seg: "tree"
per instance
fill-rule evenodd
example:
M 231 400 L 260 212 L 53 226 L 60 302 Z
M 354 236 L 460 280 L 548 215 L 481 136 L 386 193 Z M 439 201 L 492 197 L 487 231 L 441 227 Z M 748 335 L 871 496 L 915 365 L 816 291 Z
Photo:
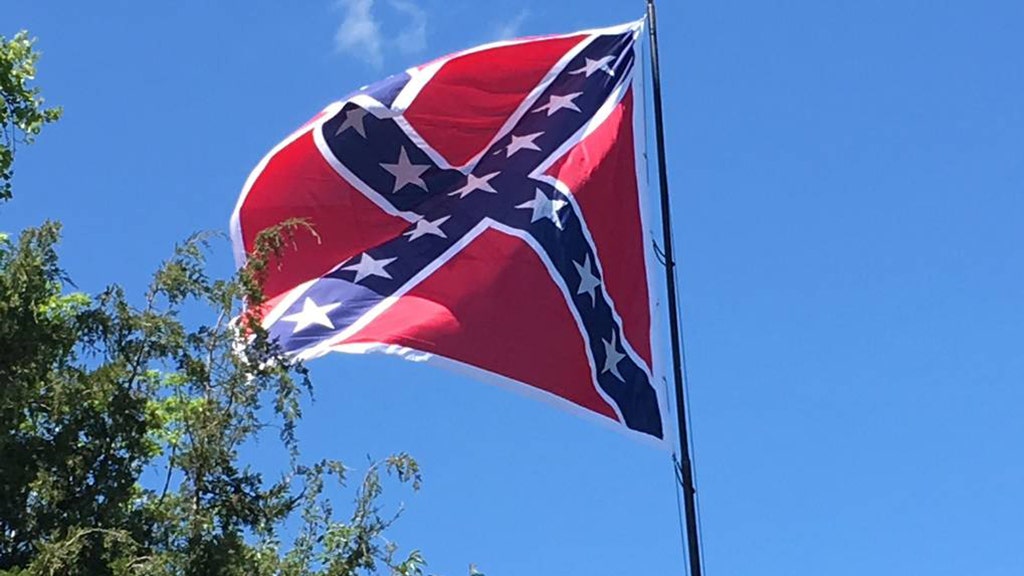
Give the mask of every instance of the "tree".
M 300 400 L 313 392 L 305 367 L 282 354 L 259 323 L 263 274 L 299 234 L 313 233 L 304 223 L 290 220 L 260 234 L 252 259 L 230 279 L 208 277 L 204 259 L 213 235 L 197 235 L 182 243 L 157 271 L 143 300 L 137 305 L 115 284 L 95 296 L 77 292 L 60 267 L 57 251 L 61 228 L 53 221 L 23 231 L 17 239 L 0 234 L 0 575 L 352 575 L 382 571 L 402 575 L 422 574 L 424 563 L 417 551 L 402 555 L 382 537 L 398 516 L 384 512 L 380 499 L 386 477 L 418 489 L 422 478 L 415 460 L 402 453 L 372 464 L 357 485 L 353 512 L 340 520 L 326 494 L 328 482 L 346 483 L 349 470 L 335 460 L 303 464 L 295 428 L 301 417 Z M 11 198 L 14 152 L 60 116 L 60 109 L 44 109 L 37 88 L 29 87 L 38 55 L 25 32 L 9 40 L 0 37 L 0 86 L 4 139 L 0 145 L 0 202 Z M 278 479 L 268 480 L 239 458 L 239 450 L 245 443 L 275 435 L 287 451 L 289 463 Z M 198 307 L 212 321 L 195 326 L 182 319 Z M 298 525 L 294 538 L 284 538 L 288 522 Z M 159 473 L 159 482 L 142 483 L 143 474 Z
M 4 105 L 0 110 L 0 124 L 2 131 L 0 138 L 0 203 L 11 198 L 14 154 L 19 144 L 30 144 L 45 124 L 57 121 L 62 113 L 60 108 L 44 108 L 38 89 L 28 86 L 35 76 L 35 65 L 39 56 L 27 34 L 24 30 L 9 40 L 0 36 L 0 96 Z

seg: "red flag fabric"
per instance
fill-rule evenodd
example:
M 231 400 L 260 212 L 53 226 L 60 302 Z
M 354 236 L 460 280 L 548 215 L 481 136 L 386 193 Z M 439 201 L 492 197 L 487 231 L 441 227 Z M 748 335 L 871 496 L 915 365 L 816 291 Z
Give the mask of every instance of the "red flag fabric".
M 390 77 L 334 103 L 273 149 L 250 174 L 230 223 L 237 257 L 242 263 L 260 231 L 290 218 L 304 218 L 314 226 L 318 237 L 304 236 L 267 279 L 265 325 L 286 351 L 306 360 L 331 352 L 385 352 L 454 367 L 656 439 L 664 439 L 664 404 L 655 372 L 652 344 L 651 258 L 641 184 L 643 134 L 634 118 L 642 93 L 635 92 L 639 22 L 605 29 L 495 43 L 454 54 Z

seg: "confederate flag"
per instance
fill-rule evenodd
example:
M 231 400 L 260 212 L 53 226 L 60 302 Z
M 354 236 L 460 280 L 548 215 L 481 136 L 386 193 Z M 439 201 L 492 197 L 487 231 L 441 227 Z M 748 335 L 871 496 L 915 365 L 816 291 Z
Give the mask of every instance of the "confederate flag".
M 293 217 L 307 219 L 318 233 L 301 239 L 265 283 L 269 306 L 263 322 L 285 351 L 306 360 L 331 352 L 385 352 L 470 370 L 482 379 L 509 385 L 659 439 L 664 439 L 663 404 L 652 357 L 652 288 L 648 276 L 652 264 L 640 183 L 644 164 L 642 121 L 634 128 L 634 108 L 644 100 L 634 80 L 641 22 L 606 29 L 494 43 L 457 53 L 395 75 L 332 104 L 267 154 L 248 178 L 231 220 L 232 238 L 241 263 L 261 230 Z

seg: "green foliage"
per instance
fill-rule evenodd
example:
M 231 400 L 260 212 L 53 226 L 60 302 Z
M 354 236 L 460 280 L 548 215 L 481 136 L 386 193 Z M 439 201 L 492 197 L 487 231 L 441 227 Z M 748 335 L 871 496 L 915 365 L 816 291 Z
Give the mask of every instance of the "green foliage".
M 422 481 L 415 461 L 403 454 L 369 466 L 356 491 L 354 511 L 340 520 L 324 492 L 328 480 L 344 485 L 348 470 L 337 460 L 302 464 L 295 430 L 301 415 L 300 398 L 312 390 L 305 368 L 280 354 L 259 321 L 261 276 L 267 260 L 284 249 L 302 224 L 287 223 L 263 235 L 260 252 L 231 280 L 212 280 L 205 274 L 205 237 L 199 235 L 182 244 L 155 274 L 142 306 L 133 306 L 118 287 L 111 287 L 95 298 L 63 291 L 67 282 L 57 262 L 58 225 L 49 224 L 25 231 L 16 243 L 5 239 L 0 250 L 0 574 L 299 575 L 346 575 L 384 571 L 399 575 L 421 575 L 424 562 L 417 551 L 402 557 L 382 536 L 399 515 L 385 513 L 380 506 L 384 475 L 417 489 Z M 241 446 L 274 432 L 289 454 L 289 467 L 279 478 L 270 481 L 239 460 Z M 180 320 L 184 307 L 198 304 L 208 310 L 213 323 L 192 327 Z M 280 532 L 293 515 L 302 522 L 294 541 L 282 543 Z M 157 486 L 143 486 L 139 480 L 145 471 L 162 473 Z
M 180 245 L 154 275 L 148 290 L 137 305 L 115 284 L 94 297 L 73 290 L 57 259 L 60 225 L 49 222 L 13 237 L 0 234 L 0 576 L 194 576 L 347 576 L 376 573 L 409 576 L 421 575 L 425 563 L 417 550 L 402 555 L 384 536 L 402 511 L 387 512 L 381 500 L 387 478 L 418 490 L 422 481 L 417 463 L 404 453 L 370 464 L 356 486 L 351 514 L 338 514 L 328 495 L 347 483 L 351 471 L 334 459 L 303 463 L 297 433 L 302 399 L 313 389 L 304 366 L 283 355 L 261 324 L 262 286 L 266 270 L 289 248 L 296 234 L 312 233 L 304 223 L 291 220 L 261 234 L 248 264 L 229 279 L 208 277 L 205 260 L 209 235 L 197 235 Z M 27 89 L 36 56 L 25 33 L 0 43 L 0 86 L 4 99 L 3 198 L 10 197 L 10 170 L 15 141 L 28 142 L 43 125 L 56 119 L 60 111 L 42 110 L 36 89 Z M 277 439 L 289 459 L 278 478 L 266 478 L 239 457 L 242 446 Z M 182 319 L 187 316 L 211 319 L 200 326 Z
M 10 199 L 12 194 L 12 186 L 14 154 L 19 143 L 24 144 L 30 143 L 46 124 L 56 121 L 61 115 L 61 108 L 44 108 L 38 89 L 29 85 L 35 79 L 35 66 L 39 55 L 33 48 L 34 41 L 23 30 L 9 40 L 0 35 L 0 105 L 0 178 L 0 202 Z

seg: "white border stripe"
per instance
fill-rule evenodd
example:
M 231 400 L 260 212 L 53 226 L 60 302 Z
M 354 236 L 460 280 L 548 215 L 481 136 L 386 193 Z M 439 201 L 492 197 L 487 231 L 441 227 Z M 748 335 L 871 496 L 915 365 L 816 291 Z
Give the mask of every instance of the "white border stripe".
M 241 267 L 246 262 L 246 255 L 240 219 L 240 212 L 249 193 L 256 180 L 262 173 L 271 160 L 275 156 L 284 148 L 295 141 L 307 132 L 321 125 L 341 108 L 342 104 L 336 102 L 325 107 L 314 120 L 296 130 L 270 150 L 250 173 L 243 187 L 231 216 L 229 226 L 236 266 Z
M 645 69 L 641 51 L 641 42 L 634 46 L 636 62 L 632 79 L 633 97 L 633 132 L 638 194 L 646 269 L 651 328 L 650 347 L 652 358 L 652 385 L 657 393 L 662 416 L 664 438 L 669 449 L 679 444 L 668 440 L 678 438 L 677 426 L 670 413 L 668 384 L 664 352 L 667 340 L 665 336 L 665 314 L 656 275 L 663 268 L 655 254 L 653 242 L 655 237 L 652 223 L 659 222 L 652 208 L 656 204 L 650 195 L 646 146 L 647 142 L 646 121 L 646 93 L 643 80 Z

